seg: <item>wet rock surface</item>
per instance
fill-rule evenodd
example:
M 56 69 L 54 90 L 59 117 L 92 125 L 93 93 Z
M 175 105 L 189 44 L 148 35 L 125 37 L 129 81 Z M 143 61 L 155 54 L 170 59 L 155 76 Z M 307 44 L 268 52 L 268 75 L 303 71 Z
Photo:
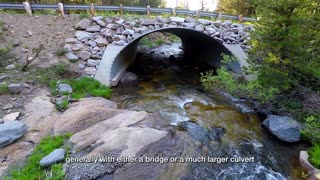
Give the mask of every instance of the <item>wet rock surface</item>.
M 301 132 L 300 133 L 301 126 L 297 121 L 292 118 L 284 116 L 268 115 L 267 119 L 263 122 L 263 125 L 274 135 L 278 138 L 283 141 L 290 142 L 296 142 L 300 140 Z

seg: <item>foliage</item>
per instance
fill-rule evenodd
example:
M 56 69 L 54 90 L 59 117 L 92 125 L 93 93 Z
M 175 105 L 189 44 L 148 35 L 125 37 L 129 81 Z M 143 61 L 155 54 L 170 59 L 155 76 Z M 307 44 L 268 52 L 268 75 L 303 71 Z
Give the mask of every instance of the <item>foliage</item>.
M 230 14 L 239 15 L 243 15 L 247 16 L 248 15 L 253 15 L 254 13 L 255 8 L 253 0 L 220 0 L 218 6 L 217 11 L 220 12 L 222 11 L 223 13 Z
M 10 180 L 21 180 L 44 179 L 50 179 L 54 180 L 63 179 L 64 175 L 62 167 L 62 163 L 58 164 L 56 164 L 48 168 L 44 168 L 40 166 L 40 160 L 44 157 L 51 153 L 54 150 L 63 146 L 64 141 L 70 138 L 71 134 L 65 134 L 67 135 L 55 136 L 48 136 L 43 138 L 40 142 L 35 148 L 32 153 L 28 158 L 25 164 L 21 167 L 16 167 L 10 172 L 10 176 L 6 177 L 5 178 L 5 179 Z
M 257 74 L 257 77 L 263 86 L 273 86 L 279 88 L 282 92 L 298 86 L 302 86 L 316 90 L 319 90 L 320 82 L 320 27 L 319 23 L 320 15 L 320 2 L 316 0 L 274 0 L 268 1 L 260 0 L 256 0 L 257 10 L 257 16 L 261 17 L 256 26 L 256 30 L 252 35 L 252 49 L 250 59 L 251 71 Z
M 68 70 L 67 72 L 68 65 L 65 63 L 61 62 L 48 68 L 37 69 L 37 71 L 33 72 L 31 72 L 29 78 L 35 78 L 39 84 L 46 85 L 50 86 L 51 88 L 58 79 L 68 76 Z
M 320 144 L 315 144 L 313 147 L 308 150 L 309 155 L 310 155 L 309 159 L 312 165 L 313 164 L 316 168 L 320 168 Z
M 74 79 L 66 80 L 62 81 L 63 83 L 70 84 L 73 90 L 72 97 L 78 99 L 85 97 L 88 93 L 89 94 L 96 97 L 110 98 L 112 92 L 111 89 L 97 81 L 92 78 L 87 77 L 83 77 L 79 79 Z
M 233 77 L 227 70 L 224 66 L 217 70 L 217 74 L 216 77 L 213 73 L 213 71 L 209 71 L 205 73 L 201 73 L 201 81 L 203 85 L 206 89 L 212 88 L 219 89 L 224 89 L 228 91 L 230 93 L 234 94 L 237 89 L 238 89 L 238 85 L 236 80 Z
M 222 53 L 221 57 L 222 55 L 222 60 L 220 61 L 224 64 L 229 64 L 233 62 L 237 61 L 236 57 Z
M 56 109 L 60 111 L 63 111 L 67 109 L 69 105 L 69 101 L 67 99 L 63 99 L 61 104 L 56 104 Z
M 144 37 L 140 40 L 139 44 L 144 47 L 152 47 L 156 45 L 146 36 Z
M 305 127 L 302 132 L 302 135 L 307 138 L 310 139 L 313 144 L 320 144 L 320 116 L 319 114 L 317 115 L 312 115 L 306 116 L 304 122 L 305 120 Z
M 276 95 L 280 93 L 279 89 L 277 87 L 269 86 L 263 86 L 257 79 L 249 81 L 242 80 L 240 76 L 228 71 L 226 67 L 222 66 L 221 68 L 217 69 L 217 74 L 215 75 L 212 70 L 201 74 L 201 78 L 200 80 L 203 86 L 207 89 L 222 89 L 235 96 L 240 96 L 249 98 L 254 100 L 256 99 L 264 103 L 270 101 L 274 99 Z M 232 63 L 230 62 L 237 61 L 235 57 L 223 54 L 222 53 L 223 60 L 221 60 L 222 63 L 227 64 Z
M 0 84 L 0 94 L 3 94 L 8 93 L 8 85 L 6 84 Z

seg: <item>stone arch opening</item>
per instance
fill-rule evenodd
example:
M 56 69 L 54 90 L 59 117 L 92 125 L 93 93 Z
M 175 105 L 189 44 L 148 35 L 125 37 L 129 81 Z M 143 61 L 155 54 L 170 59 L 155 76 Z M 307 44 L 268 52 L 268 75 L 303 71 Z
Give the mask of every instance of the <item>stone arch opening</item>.
M 160 29 L 157 29 L 143 34 L 129 43 L 125 46 L 121 47 L 112 47 L 116 50 L 111 50 L 114 57 L 110 57 L 115 60 L 109 59 L 107 65 L 108 66 L 102 66 L 100 71 L 104 71 L 104 74 L 108 77 L 101 77 L 103 73 L 99 72 L 99 68 L 95 78 L 104 84 L 113 86 L 117 85 L 123 74 L 136 57 L 138 50 L 138 45 L 141 39 L 146 36 L 153 33 L 158 32 L 165 32 L 170 33 L 175 35 L 181 39 L 184 55 L 185 61 L 200 61 L 206 63 L 212 67 L 218 68 L 222 65 L 221 61 L 222 59 L 221 54 L 234 55 L 227 47 L 219 42 L 213 38 L 201 32 L 192 29 L 182 28 L 164 28 Z M 226 67 L 230 70 L 237 73 L 241 73 L 241 67 L 239 62 L 233 62 Z M 109 45 L 104 55 L 103 59 L 108 56 L 108 51 Z M 107 78 L 107 80 L 103 80 L 102 78 Z

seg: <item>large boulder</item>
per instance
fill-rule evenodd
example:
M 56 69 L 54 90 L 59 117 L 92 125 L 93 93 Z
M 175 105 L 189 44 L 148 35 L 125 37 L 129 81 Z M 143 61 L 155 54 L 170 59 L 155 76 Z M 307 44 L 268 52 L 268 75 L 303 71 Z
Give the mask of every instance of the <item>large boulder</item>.
M 63 149 L 57 149 L 55 150 L 48 155 L 41 159 L 40 162 L 40 166 L 49 166 L 55 163 L 63 161 L 65 158 L 65 150 Z
M 114 109 L 118 106 L 113 102 L 100 97 L 93 97 L 91 98 L 84 98 L 77 102 L 72 104 L 56 121 L 53 128 L 55 134 L 63 134 L 68 132 L 75 133 L 82 131 L 87 128 L 97 123 L 110 118 L 122 112 L 122 110 Z
M 66 93 L 71 94 L 73 92 L 72 87 L 68 84 L 58 84 L 57 89 L 57 91 L 61 94 L 65 94 Z
M 301 132 L 300 133 L 301 126 L 297 121 L 290 117 L 284 116 L 268 115 L 267 119 L 263 122 L 263 125 L 274 135 L 278 138 L 283 141 L 290 142 L 296 142 L 300 140 Z
M 25 88 L 24 84 L 23 83 L 20 83 L 16 84 L 9 84 L 8 87 L 9 92 L 13 94 L 17 94 L 22 92 Z
M 158 130 L 153 128 L 131 127 L 122 127 L 106 132 L 100 135 L 100 139 L 96 141 L 96 144 L 102 144 L 90 152 L 86 157 L 97 157 L 101 156 L 106 152 L 117 149 L 121 149 L 123 146 L 127 148 L 121 152 L 120 157 L 127 157 L 131 158 L 135 157 L 138 151 L 150 144 L 158 141 L 167 135 L 167 131 Z
M 26 133 L 26 127 L 24 123 L 17 121 L 10 121 L 6 122 L 2 123 L 4 124 L 0 124 L 0 148 L 4 147 L 12 143 L 18 139 Z

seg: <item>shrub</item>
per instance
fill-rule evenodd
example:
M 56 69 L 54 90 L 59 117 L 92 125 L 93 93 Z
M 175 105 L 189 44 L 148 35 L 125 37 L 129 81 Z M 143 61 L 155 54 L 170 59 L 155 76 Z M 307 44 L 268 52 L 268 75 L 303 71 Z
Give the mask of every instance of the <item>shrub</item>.
M 207 89 L 222 89 L 235 96 L 242 96 L 252 99 L 256 99 L 263 103 L 265 103 L 274 99 L 279 92 L 279 89 L 276 88 L 271 86 L 268 87 L 262 86 L 258 80 L 253 80 L 248 82 L 244 81 L 239 81 L 237 77 L 226 69 L 227 68 L 223 66 L 217 70 L 217 75 L 214 75 L 213 71 L 209 71 L 205 73 L 201 73 L 201 78 L 200 80 L 203 86 Z
M 302 132 L 302 135 L 306 138 L 310 139 L 312 143 L 316 144 L 320 144 L 320 115 L 308 115 L 310 116 L 306 116 L 305 120 L 304 118 L 305 123 L 305 127 Z
M 3 94 L 8 93 L 8 85 L 6 84 L 0 84 L 0 94 Z
M 320 168 L 320 144 L 315 144 L 313 147 L 308 150 L 309 156 L 310 154 L 309 160 L 311 163 L 312 164 L 317 168 Z
M 57 164 L 53 165 L 52 166 L 47 168 L 43 167 L 40 166 L 40 160 L 44 157 L 51 153 L 54 150 L 63 146 L 64 141 L 70 138 L 71 134 L 65 134 L 67 135 L 55 136 L 48 136 L 43 138 L 40 142 L 35 148 L 32 153 L 28 158 L 25 164 L 21 167 L 16 167 L 10 172 L 10 176 L 4 178 L 8 180 L 10 179 L 19 180 L 44 179 L 64 179 L 64 174 L 62 168 L 62 163 Z

